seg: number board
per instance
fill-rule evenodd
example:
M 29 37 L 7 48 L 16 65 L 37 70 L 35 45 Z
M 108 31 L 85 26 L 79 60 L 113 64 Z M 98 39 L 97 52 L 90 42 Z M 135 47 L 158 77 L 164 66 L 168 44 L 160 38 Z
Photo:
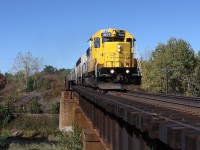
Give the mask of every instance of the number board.
M 125 37 L 125 33 L 123 32 L 117 32 L 116 36 L 117 35 L 119 37 Z
M 105 37 L 111 37 L 112 35 L 112 33 L 110 32 L 105 32 L 100 34 L 102 35 L 100 36 Z

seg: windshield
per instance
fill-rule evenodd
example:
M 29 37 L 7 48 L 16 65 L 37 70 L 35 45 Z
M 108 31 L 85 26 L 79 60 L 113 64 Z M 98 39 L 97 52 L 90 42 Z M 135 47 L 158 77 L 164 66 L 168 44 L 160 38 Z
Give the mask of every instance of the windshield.
M 124 40 L 124 38 L 115 38 L 111 37 L 113 38 L 109 37 L 105 37 L 103 38 L 102 39 L 102 43 L 107 42 L 123 42 Z

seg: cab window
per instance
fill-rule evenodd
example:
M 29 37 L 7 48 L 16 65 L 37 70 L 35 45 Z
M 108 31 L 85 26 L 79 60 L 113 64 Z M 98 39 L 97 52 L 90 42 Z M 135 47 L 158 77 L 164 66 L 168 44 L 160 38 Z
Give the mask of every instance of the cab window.
M 103 38 L 102 39 L 102 43 L 107 42 L 123 42 L 125 40 L 122 38 L 113 38 L 109 37 L 111 38 L 105 37 Z
M 130 44 L 130 48 L 134 47 L 133 46 L 133 43 L 132 38 L 127 38 L 126 42 L 129 42 Z
M 96 37 L 95 39 L 94 37 L 94 47 L 96 48 L 100 48 L 100 38 Z
M 106 37 L 102 38 L 102 43 L 107 42 L 112 42 L 112 38 L 111 38 Z

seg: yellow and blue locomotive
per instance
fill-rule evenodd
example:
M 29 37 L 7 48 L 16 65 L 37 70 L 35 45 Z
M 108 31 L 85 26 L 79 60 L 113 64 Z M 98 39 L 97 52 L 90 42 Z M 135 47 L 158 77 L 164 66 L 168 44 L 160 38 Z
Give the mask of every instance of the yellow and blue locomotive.
M 134 46 L 135 38 L 128 32 L 124 30 L 121 30 L 109 28 L 109 29 L 100 30 L 92 36 L 89 40 L 90 45 L 86 52 L 79 59 L 76 63 L 76 65 L 69 74 L 68 79 L 69 85 L 78 84 L 93 87 L 93 88 L 105 91 L 110 90 L 123 90 L 132 89 L 141 84 L 141 70 L 140 65 L 138 59 L 134 58 Z

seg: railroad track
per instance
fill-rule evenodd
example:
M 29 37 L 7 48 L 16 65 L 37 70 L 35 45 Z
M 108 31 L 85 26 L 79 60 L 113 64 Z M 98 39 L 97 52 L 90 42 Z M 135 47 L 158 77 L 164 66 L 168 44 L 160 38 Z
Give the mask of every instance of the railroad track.
M 156 106 L 168 108 L 179 111 L 187 112 L 191 114 L 198 115 L 200 115 L 200 98 L 196 97 L 192 97 L 178 96 L 166 94 L 160 94 L 141 92 L 135 91 L 133 92 L 131 91 L 127 93 L 117 92 L 110 92 L 107 94 L 103 94 L 93 90 L 84 87 L 80 87 L 87 91 L 88 90 L 90 94 L 96 94 L 96 97 L 105 98 L 105 97 L 109 97 L 110 98 L 109 101 L 113 101 L 113 98 L 115 101 L 119 101 L 119 99 L 123 99 L 122 103 L 126 103 L 131 104 L 133 101 L 136 102 L 144 103 Z M 114 96 L 115 97 L 110 97 L 110 96 Z
M 97 105 L 100 110 L 104 111 L 109 114 L 113 114 L 117 118 L 121 119 L 139 129 L 141 133 L 148 133 L 148 136 L 154 139 L 159 139 L 174 149 L 187 149 L 192 146 L 194 141 L 198 144 L 198 137 L 200 137 L 200 117 L 198 114 L 200 110 L 199 107 L 200 102 L 198 98 L 185 97 L 169 95 L 156 94 L 142 93 L 138 92 L 130 93 L 122 93 L 110 92 L 105 94 L 86 88 L 76 86 L 72 88 L 82 96 L 93 104 Z M 86 112 L 87 110 L 89 115 L 91 112 L 86 107 Z
M 103 94 L 99 92 L 83 87 L 76 87 L 73 89 L 81 89 L 82 91 L 87 93 L 88 98 L 92 97 L 91 96 L 108 102 L 112 102 L 118 105 L 119 105 L 136 110 L 149 115 L 156 116 L 173 122 L 175 122 L 168 118 L 172 117 L 180 111 L 181 115 L 186 117 L 191 116 L 191 118 L 200 118 L 199 113 L 200 115 L 200 100 L 197 98 L 179 96 L 169 95 L 159 94 L 155 94 L 140 92 L 134 92 L 126 93 L 112 92 L 107 94 Z M 200 128 L 197 129 L 200 131 Z M 161 112 L 163 111 L 164 113 Z
M 141 98 L 154 99 L 164 102 L 166 102 L 176 104 L 187 106 L 198 108 L 200 108 L 200 98 L 194 97 L 189 97 L 179 96 L 164 94 L 155 94 L 151 93 L 137 92 L 132 92 L 127 94 L 127 95 L 141 97 Z
M 120 95 L 125 98 L 143 103 L 149 104 L 157 106 L 171 109 L 184 112 L 191 114 L 198 115 L 200 115 L 200 98 L 194 97 L 188 97 L 171 95 L 161 94 L 148 93 L 135 91 L 134 92 L 130 91 L 132 92 L 124 93 L 109 93 L 112 95 Z

